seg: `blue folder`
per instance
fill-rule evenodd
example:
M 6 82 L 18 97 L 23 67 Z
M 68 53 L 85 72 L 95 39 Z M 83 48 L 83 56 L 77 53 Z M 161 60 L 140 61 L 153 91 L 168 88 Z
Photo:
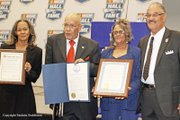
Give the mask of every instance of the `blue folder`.
M 60 63 L 56 64 L 47 64 L 42 66 L 43 74 L 44 93 L 45 99 L 45 104 L 53 104 L 63 102 L 69 102 L 68 93 L 67 85 L 66 68 L 66 63 Z
M 67 63 L 58 63 L 56 64 L 46 64 L 42 66 L 42 72 L 43 78 L 44 90 L 45 104 L 52 104 L 68 102 L 70 101 L 69 98 L 68 88 L 67 77 L 67 71 L 66 66 L 67 68 Z M 88 80 L 88 96 L 90 96 L 90 80 L 89 82 Z M 87 101 L 82 100 L 78 100 L 78 101 L 85 102 L 89 102 L 89 100 Z M 88 69 L 88 79 L 89 80 L 89 71 Z M 89 68 L 89 64 L 88 62 L 88 66 Z M 71 64 L 70 62 L 69 64 Z

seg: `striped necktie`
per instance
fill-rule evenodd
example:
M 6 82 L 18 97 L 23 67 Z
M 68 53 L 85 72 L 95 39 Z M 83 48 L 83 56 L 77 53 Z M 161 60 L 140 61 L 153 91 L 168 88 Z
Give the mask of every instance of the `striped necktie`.
M 153 46 L 154 37 L 151 37 L 150 42 L 149 48 L 146 60 L 146 62 L 144 66 L 143 77 L 145 81 L 148 77 L 149 73 L 149 69 L 151 57 Z

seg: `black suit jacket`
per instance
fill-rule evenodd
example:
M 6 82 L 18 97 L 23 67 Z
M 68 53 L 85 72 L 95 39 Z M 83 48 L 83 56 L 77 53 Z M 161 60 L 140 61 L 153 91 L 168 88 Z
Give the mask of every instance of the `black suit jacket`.
M 100 56 L 99 50 L 98 43 L 85 37 L 79 36 L 79 39 L 76 52 L 75 59 L 81 58 L 85 60 L 90 62 L 90 86 L 91 90 L 94 85 L 94 77 L 96 77 L 98 67 Z M 90 103 L 86 102 L 73 102 L 65 103 L 64 106 L 64 115 L 65 117 L 71 115 L 72 115 L 78 119 L 76 120 L 95 120 L 95 118 L 97 114 L 97 101 L 91 94 L 91 101 Z M 46 48 L 46 53 L 45 62 L 46 64 L 57 63 L 62 63 L 66 62 L 66 43 L 67 41 L 65 37 L 64 33 L 60 34 L 54 35 L 48 38 Z
M 155 84 L 156 88 L 156 92 L 159 105 L 165 116 L 177 116 L 178 112 L 177 108 L 179 103 L 180 103 L 180 32 L 170 30 L 166 28 L 161 44 L 159 50 L 156 62 L 154 73 Z M 147 46 L 149 35 L 144 38 L 140 40 L 139 45 L 142 51 L 141 64 L 141 72 L 142 70 L 143 64 Z

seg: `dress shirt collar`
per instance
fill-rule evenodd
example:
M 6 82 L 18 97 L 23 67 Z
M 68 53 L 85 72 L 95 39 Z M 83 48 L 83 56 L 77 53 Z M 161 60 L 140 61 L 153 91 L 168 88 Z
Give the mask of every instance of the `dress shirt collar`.
M 154 35 L 151 33 L 150 39 L 153 35 L 154 38 L 160 37 L 158 36 L 163 36 L 165 31 L 165 27 L 164 27 Z
M 77 37 L 77 38 L 74 39 L 75 44 L 76 46 L 79 40 L 79 33 Z M 65 40 L 69 41 L 71 40 L 67 39 Z M 68 41 L 68 43 L 69 43 L 69 42 Z

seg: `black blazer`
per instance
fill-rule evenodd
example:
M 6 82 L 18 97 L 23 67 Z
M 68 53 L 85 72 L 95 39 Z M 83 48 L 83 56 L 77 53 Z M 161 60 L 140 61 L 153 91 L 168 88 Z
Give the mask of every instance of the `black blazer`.
M 41 71 L 42 59 L 42 49 L 41 49 L 38 47 L 32 47 L 34 48 L 27 47 L 27 57 L 26 55 L 27 62 L 29 62 L 30 63 L 32 67 L 29 73 L 26 72 L 25 76 L 25 85 L 0 85 L 0 113 L 15 113 L 13 114 L 20 113 L 25 113 L 23 114 L 32 113 L 36 113 L 36 108 L 34 95 L 32 87 L 31 82 L 36 82 L 39 76 Z M 10 45 L 3 44 L 1 47 L 1 49 L 15 49 L 15 45 Z
M 98 43 L 85 37 L 79 36 L 79 38 L 76 55 L 75 54 L 75 59 L 81 58 L 85 60 L 90 62 L 90 87 L 92 88 L 94 85 L 94 77 L 96 77 L 100 55 L 98 44 Z M 64 33 L 60 34 L 54 35 L 48 38 L 46 48 L 45 64 L 60 63 L 66 62 L 66 39 Z M 93 97 L 91 95 L 91 101 L 90 103 L 86 102 L 73 102 L 65 103 L 64 106 L 64 117 L 72 115 L 78 119 L 79 120 L 95 120 L 95 118 L 97 114 L 97 100 Z

